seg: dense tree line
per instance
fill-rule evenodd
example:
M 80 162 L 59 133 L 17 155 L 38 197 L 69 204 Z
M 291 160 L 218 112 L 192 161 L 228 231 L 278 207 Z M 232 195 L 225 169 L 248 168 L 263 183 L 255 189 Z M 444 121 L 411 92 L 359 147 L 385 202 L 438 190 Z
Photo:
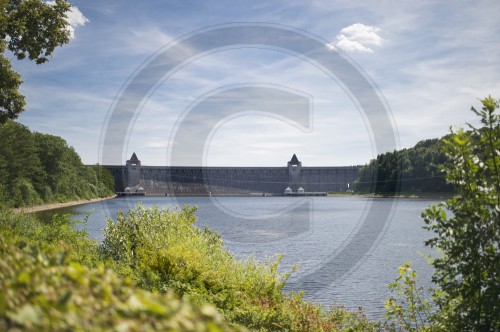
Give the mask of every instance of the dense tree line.
M 355 183 L 355 191 L 362 193 L 367 193 L 372 192 L 381 194 L 408 193 L 434 193 L 453 192 L 452 188 L 445 180 L 442 168 L 448 161 L 443 149 L 444 144 L 443 139 L 430 139 L 421 141 L 411 148 L 386 153 L 378 155 L 376 159 L 371 160 L 369 164 L 361 168 L 359 177 Z
M 68 146 L 65 140 L 59 137 L 30 131 L 27 127 L 9 120 L 0 126 L 0 135 L 1 139 L 0 150 L 0 204 L 16 207 L 59 201 L 65 201 L 79 199 L 87 199 L 106 196 L 114 193 L 114 181 L 109 172 L 98 165 L 92 166 L 85 166 L 73 148 Z

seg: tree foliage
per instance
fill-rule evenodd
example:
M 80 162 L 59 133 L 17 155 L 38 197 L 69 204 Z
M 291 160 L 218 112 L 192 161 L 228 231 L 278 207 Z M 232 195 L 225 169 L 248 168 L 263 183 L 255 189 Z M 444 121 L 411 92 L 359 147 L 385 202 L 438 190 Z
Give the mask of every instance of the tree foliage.
M 0 136 L 2 140 L 0 147 L 0 201 L 7 205 L 16 207 L 39 204 L 46 202 L 75 200 L 80 199 L 87 199 L 111 195 L 114 191 L 114 181 L 110 173 L 98 165 L 92 166 L 85 166 L 73 148 L 68 146 L 62 138 L 48 134 L 32 133 L 27 127 L 11 121 L 0 125 Z
M 482 109 L 478 110 L 472 107 L 472 111 L 481 118 L 482 128 L 478 129 L 469 124 L 470 131 L 466 132 L 462 129 L 452 133 L 445 141 L 444 150 L 451 163 L 444 167 L 447 181 L 453 185 L 457 194 L 445 203 L 430 207 L 423 214 L 428 229 L 434 232 L 437 236 L 427 241 L 427 245 L 437 248 L 442 252 L 442 256 L 433 262 L 436 271 L 432 279 L 441 289 L 443 293 L 438 302 L 440 307 L 438 315 L 444 318 L 445 330 L 464 331 L 500 331 L 500 143 L 500 126 L 499 101 L 489 97 L 482 100 Z
M 452 187 L 446 183 L 442 172 L 441 167 L 448 162 L 445 153 L 441 150 L 444 144 L 442 139 L 429 139 L 417 143 L 414 147 L 410 148 L 378 155 L 376 159 L 371 160 L 369 164 L 361 168 L 359 176 L 355 183 L 355 191 L 362 193 L 392 194 L 403 193 L 435 193 L 452 192 Z
M 24 110 L 25 98 L 19 91 L 19 87 L 22 83 L 21 75 L 14 71 L 9 60 L 5 54 L 6 50 L 12 52 L 17 59 L 21 60 L 27 58 L 38 64 L 46 62 L 53 53 L 56 47 L 61 46 L 69 42 L 70 38 L 66 13 L 70 10 L 70 6 L 65 0 L 58 0 L 50 3 L 40 0 L 0 0 L 0 120 L 0 124 L 5 122 L 9 119 L 14 119 Z

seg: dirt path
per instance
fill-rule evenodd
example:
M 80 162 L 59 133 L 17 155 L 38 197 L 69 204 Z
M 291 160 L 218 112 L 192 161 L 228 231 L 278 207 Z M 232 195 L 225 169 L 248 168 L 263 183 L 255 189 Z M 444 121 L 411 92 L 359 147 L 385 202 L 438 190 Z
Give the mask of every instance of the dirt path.
M 117 196 L 115 195 L 103 198 L 99 198 L 88 200 L 84 200 L 72 201 L 61 203 L 52 203 L 34 206 L 11 209 L 15 212 L 19 212 L 30 213 L 54 209 L 78 205 L 102 201 L 114 198 Z

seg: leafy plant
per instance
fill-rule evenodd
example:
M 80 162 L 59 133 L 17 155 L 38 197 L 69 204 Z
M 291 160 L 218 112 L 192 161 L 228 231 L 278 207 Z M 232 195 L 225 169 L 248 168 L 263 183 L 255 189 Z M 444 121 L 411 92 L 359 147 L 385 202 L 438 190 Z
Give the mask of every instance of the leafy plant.
M 425 210 L 423 214 L 428 229 L 437 235 L 425 243 L 429 246 L 440 249 L 442 256 L 434 260 L 435 273 L 433 279 L 443 292 L 438 301 L 440 308 L 438 315 L 442 316 L 447 330 L 466 331 L 487 331 L 500 330 L 500 171 L 500 115 L 498 114 L 499 102 L 490 97 L 482 100 L 483 107 L 480 111 L 472 107 L 472 111 L 479 116 L 483 127 L 479 129 L 469 124 L 470 133 L 460 129 L 452 134 L 445 142 L 444 151 L 453 164 L 444 168 L 447 180 L 455 187 L 456 195 L 445 203 L 438 204 Z
M 388 285 L 389 289 L 394 293 L 396 293 L 396 297 L 391 297 L 385 302 L 386 314 L 386 318 L 396 329 L 406 331 L 433 331 L 437 330 L 431 324 L 433 313 L 432 303 L 431 303 L 423 297 L 424 290 L 422 287 L 418 287 L 416 282 L 417 276 L 416 271 L 411 269 L 410 263 L 406 262 L 403 266 L 399 267 L 399 275 L 395 282 Z
M 225 323 L 219 313 L 211 306 L 196 306 L 185 300 L 180 300 L 171 293 L 163 294 L 151 293 L 136 288 L 130 279 L 123 279 L 102 265 L 93 269 L 69 261 L 59 252 L 45 252 L 36 246 L 26 245 L 18 245 L 0 240 L 0 286 L 2 290 L 0 294 L 0 331 L 67 331 L 74 330 L 107 331 L 220 331 L 244 330 L 242 328 L 232 328 Z
M 320 331 L 360 329 L 367 330 L 375 330 L 377 323 L 371 322 L 361 314 L 352 313 L 342 308 L 333 307 L 327 311 L 321 306 L 305 302 L 300 294 L 285 295 L 281 293 L 289 273 L 280 274 L 278 270 L 280 256 L 263 264 L 253 259 L 237 260 L 227 251 L 219 235 L 207 229 L 203 230 L 195 227 L 196 216 L 194 207 L 185 206 L 179 209 L 161 211 L 156 207 L 149 209 L 139 206 L 125 214 L 120 213 L 115 221 L 109 220 L 104 232 L 105 237 L 101 245 L 103 255 L 112 261 L 113 269 L 123 276 L 130 277 L 145 289 L 163 292 L 173 289 L 178 294 L 198 304 L 209 303 L 217 307 L 228 321 L 246 326 L 251 329 L 262 331 Z
M 279 259 L 268 265 L 262 265 L 251 259 L 239 263 L 224 247 L 219 235 L 208 230 L 202 230 L 194 226 L 196 209 L 187 206 L 175 211 L 165 210 L 161 211 L 156 208 L 148 209 L 139 206 L 134 210 L 129 211 L 127 215 L 119 214 L 116 221 L 108 220 L 108 225 L 104 231 L 105 237 L 100 248 L 105 256 L 114 260 L 117 264 L 115 268 L 119 273 L 133 278 L 142 287 L 151 290 L 165 291 L 173 288 L 178 294 L 187 296 L 197 303 L 212 303 L 225 312 L 228 317 L 238 320 L 246 315 L 241 312 L 247 304 L 258 306 L 262 300 L 271 303 L 282 299 L 281 290 L 287 275 L 280 276 L 277 271 Z

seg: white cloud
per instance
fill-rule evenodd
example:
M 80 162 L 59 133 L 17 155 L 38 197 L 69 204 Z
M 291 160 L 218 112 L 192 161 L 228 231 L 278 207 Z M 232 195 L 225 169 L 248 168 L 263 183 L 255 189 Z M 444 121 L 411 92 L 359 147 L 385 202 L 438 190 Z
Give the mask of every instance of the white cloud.
M 67 21 L 68 21 L 70 25 L 68 28 L 70 32 L 71 36 L 71 38 L 75 38 L 74 37 L 75 28 L 82 26 L 89 22 L 88 18 L 83 15 L 83 14 L 76 6 L 72 5 L 70 10 L 67 15 L 68 16 Z
M 340 32 L 336 37 L 337 41 L 335 45 L 337 47 L 348 53 L 358 52 L 363 53 L 373 53 L 373 50 L 366 45 L 373 45 L 378 46 L 382 45 L 383 39 L 377 33 L 381 30 L 377 27 L 365 25 L 361 23 L 356 23 L 344 28 Z M 331 48 L 332 46 L 330 43 L 329 45 Z
M 90 21 L 89 20 L 89 19 L 83 15 L 83 14 L 76 6 L 72 5 L 70 9 L 67 13 L 67 19 L 66 19 L 69 24 L 70 25 L 66 28 L 69 30 L 70 34 L 70 38 L 73 39 L 75 38 L 75 29 L 78 27 L 83 26 Z M 47 1 L 46 3 L 50 5 L 54 5 L 56 1 Z

